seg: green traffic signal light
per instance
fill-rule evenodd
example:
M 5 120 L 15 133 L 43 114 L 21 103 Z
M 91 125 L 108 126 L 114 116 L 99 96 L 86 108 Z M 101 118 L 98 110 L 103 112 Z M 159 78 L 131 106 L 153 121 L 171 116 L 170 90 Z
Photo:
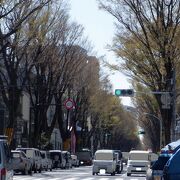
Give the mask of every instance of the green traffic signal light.
M 134 96 L 134 90 L 132 89 L 115 89 L 115 95 L 118 96 L 125 96 L 129 97 L 132 96 L 130 97 Z
M 120 89 L 116 89 L 115 92 L 115 93 L 116 96 L 120 96 L 121 94 L 121 90 Z

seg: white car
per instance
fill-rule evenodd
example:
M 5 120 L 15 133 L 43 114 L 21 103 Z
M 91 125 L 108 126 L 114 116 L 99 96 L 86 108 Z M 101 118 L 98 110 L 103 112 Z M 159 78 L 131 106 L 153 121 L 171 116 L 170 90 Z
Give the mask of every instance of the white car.
M 75 155 L 71 154 L 72 164 L 72 166 L 77 167 L 79 167 L 79 161 L 77 157 L 77 155 Z
M 129 152 L 129 156 L 127 164 L 127 176 L 130 176 L 132 174 L 146 174 L 149 167 L 150 167 L 151 159 L 151 152 L 147 151 L 137 150 L 133 150 Z
M 42 168 L 47 171 L 48 170 L 52 171 L 52 160 L 50 158 L 50 152 L 48 151 L 42 151 L 41 149 L 40 153 L 41 151 L 42 163 Z
M 52 159 L 53 167 L 54 168 L 58 168 L 65 169 L 66 167 L 66 161 L 63 155 L 61 150 L 52 150 L 48 151 L 50 152 L 50 158 Z
M 16 150 L 20 150 L 24 152 L 28 158 L 30 158 L 32 162 L 33 166 L 32 165 L 32 169 L 36 174 L 37 170 L 40 174 L 41 173 L 42 167 L 42 159 L 41 154 L 39 149 L 33 148 L 16 148 Z
M 116 166 L 117 160 L 116 156 L 117 158 L 115 151 L 111 150 L 104 149 L 100 150 L 97 150 L 95 153 L 93 164 L 92 171 L 92 175 L 96 175 L 101 171 L 99 170 L 103 170 L 106 173 L 113 175 L 115 175 L 116 171 Z
M 17 151 L 11 150 L 11 152 L 13 159 L 13 169 L 15 173 L 21 172 L 23 175 L 32 174 L 32 166 L 31 161 L 26 155 L 23 151 Z

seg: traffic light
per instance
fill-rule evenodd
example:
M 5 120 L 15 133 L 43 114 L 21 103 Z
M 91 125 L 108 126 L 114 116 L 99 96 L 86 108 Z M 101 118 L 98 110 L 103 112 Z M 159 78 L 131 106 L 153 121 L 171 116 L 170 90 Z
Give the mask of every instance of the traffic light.
M 138 135 L 145 134 L 145 131 L 143 130 L 139 130 L 138 133 Z
M 134 96 L 134 92 L 133 89 L 115 89 L 115 95 L 118 96 L 125 96 L 129 97 Z

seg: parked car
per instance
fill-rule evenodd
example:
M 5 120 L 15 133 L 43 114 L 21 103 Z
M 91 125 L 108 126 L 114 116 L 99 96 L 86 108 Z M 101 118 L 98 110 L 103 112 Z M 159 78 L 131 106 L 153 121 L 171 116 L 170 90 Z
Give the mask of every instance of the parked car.
M 13 173 L 12 158 L 10 150 L 5 136 L 0 136 L 0 179 L 3 180 L 13 180 Z
M 52 159 L 53 167 L 54 168 L 60 168 L 65 169 L 66 167 L 66 161 L 63 155 L 61 150 L 52 150 L 48 151 L 50 152 L 50 158 Z
M 62 153 L 66 161 L 66 163 L 65 167 L 68 168 L 72 168 L 72 161 L 70 152 L 66 151 L 62 151 Z
M 33 166 L 32 165 L 32 169 L 36 174 L 37 170 L 40 174 L 41 173 L 42 167 L 42 160 L 40 150 L 35 148 L 16 148 L 16 150 L 19 150 L 24 152 L 29 159 L 30 157 L 31 162 Z
M 154 161 L 152 161 L 151 166 L 147 171 L 146 178 L 146 180 L 161 180 L 163 176 L 163 170 L 165 165 L 171 156 L 170 155 L 162 154 L 158 157 L 158 160 Z
M 11 153 L 12 153 L 13 161 L 13 169 L 15 173 L 17 173 L 21 172 L 23 175 L 32 174 L 32 166 L 31 161 L 26 155 L 23 151 L 19 151 L 15 150 L 17 151 L 12 150 Z
M 163 176 L 164 180 L 179 180 L 180 178 L 180 170 L 179 166 L 180 160 L 180 149 L 178 149 L 174 155 L 172 155 L 166 164 L 163 171 Z
M 40 153 L 41 151 L 42 163 L 42 168 L 47 171 L 48 170 L 52 171 L 52 165 L 53 167 L 52 163 L 52 159 L 50 157 L 50 152 L 48 151 L 42 151 L 41 149 Z
M 173 142 L 172 142 L 166 145 L 166 146 L 161 149 L 161 154 L 174 154 L 180 147 L 180 140 L 178 140 Z
M 116 155 L 115 151 L 111 150 L 103 149 L 102 150 L 98 150 L 95 152 L 94 161 L 93 159 L 92 175 L 99 175 L 97 174 L 101 171 L 99 170 L 104 170 L 106 174 L 107 173 L 112 175 L 112 176 L 116 174 Z
M 119 150 L 114 150 L 117 155 L 116 169 L 116 173 L 119 174 L 122 172 L 123 168 L 122 154 L 123 153 Z
M 71 153 L 72 165 L 72 166 L 77 167 L 79 167 L 79 158 L 78 160 L 77 155 L 72 155 Z
M 151 158 L 151 152 L 147 151 L 137 150 L 131 150 L 129 153 L 129 157 L 127 165 L 127 176 L 130 176 L 132 174 L 146 174 L 147 171 L 149 166 L 150 166 Z

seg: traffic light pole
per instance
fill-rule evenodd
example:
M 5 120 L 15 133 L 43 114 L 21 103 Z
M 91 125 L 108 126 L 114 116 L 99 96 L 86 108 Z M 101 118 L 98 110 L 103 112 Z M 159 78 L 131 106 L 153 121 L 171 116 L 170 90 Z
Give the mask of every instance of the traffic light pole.
M 160 151 L 162 147 L 162 119 L 159 118 L 153 114 L 149 113 L 143 113 L 146 115 L 151 116 L 158 120 L 159 121 L 160 129 L 160 143 L 159 141 L 160 145 Z

